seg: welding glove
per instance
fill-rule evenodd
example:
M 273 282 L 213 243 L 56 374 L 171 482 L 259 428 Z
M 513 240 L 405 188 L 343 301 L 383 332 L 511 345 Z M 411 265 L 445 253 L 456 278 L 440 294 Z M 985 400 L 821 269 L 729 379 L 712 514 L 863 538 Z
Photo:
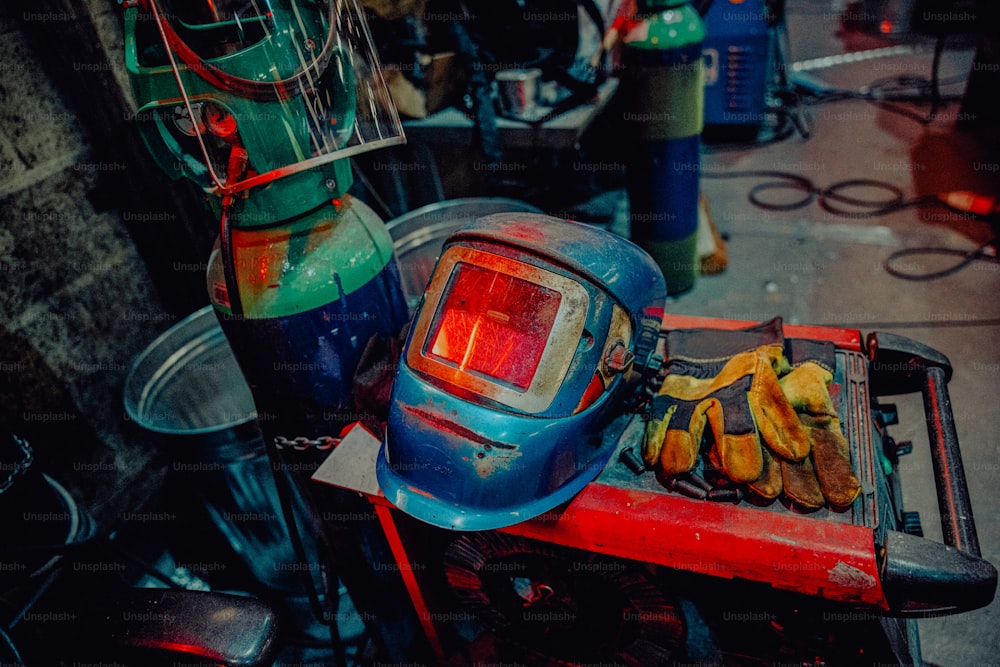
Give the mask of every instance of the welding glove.
M 731 480 L 747 484 L 764 497 L 775 498 L 781 491 L 781 469 L 770 450 L 787 460 L 800 461 L 809 455 L 809 441 L 803 425 L 782 392 L 776 372 L 788 370 L 783 349 L 782 321 L 776 318 L 769 322 L 742 330 L 687 329 L 670 331 L 667 335 L 667 357 L 666 374 L 656 396 L 652 400 L 643 443 L 643 458 L 648 467 L 658 467 L 668 476 L 689 471 L 695 466 L 707 426 L 713 442 L 708 459 Z
M 806 508 L 818 508 L 827 503 L 836 508 L 847 508 L 858 496 L 862 488 L 852 469 L 848 444 L 841 430 L 840 422 L 828 389 L 835 369 L 835 346 L 829 342 L 795 339 L 789 339 L 786 344 L 791 370 L 780 378 L 781 389 L 796 412 L 809 437 L 812 455 L 800 461 L 781 461 L 784 494 L 792 501 Z

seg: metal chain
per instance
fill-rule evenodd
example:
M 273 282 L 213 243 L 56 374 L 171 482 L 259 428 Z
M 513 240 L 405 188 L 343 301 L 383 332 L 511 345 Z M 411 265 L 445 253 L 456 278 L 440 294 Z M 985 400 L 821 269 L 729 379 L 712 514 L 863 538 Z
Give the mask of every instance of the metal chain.
M 339 443 L 341 439 L 330 436 L 322 436 L 312 439 L 304 437 L 287 438 L 283 436 L 275 436 L 274 443 L 278 450 L 288 449 L 292 449 L 296 451 L 305 451 L 309 449 L 315 449 L 319 451 L 324 451 L 334 449 Z
M 30 443 L 14 434 L 10 435 L 20 447 L 23 454 L 22 460 L 14 464 L 10 473 L 5 480 L 0 481 L 0 494 L 6 492 L 13 484 L 16 477 L 26 471 L 31 465 L 33 461 L 33 452 Z

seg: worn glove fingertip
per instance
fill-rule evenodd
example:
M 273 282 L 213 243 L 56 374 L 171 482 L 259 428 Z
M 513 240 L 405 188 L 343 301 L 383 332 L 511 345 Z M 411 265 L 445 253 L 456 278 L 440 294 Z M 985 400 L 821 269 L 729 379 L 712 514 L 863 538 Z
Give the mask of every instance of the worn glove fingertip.
M 779 438 L 784 446 L 784 451 L 779 452 L 786 459 L 798 462 L 807 459 L 811 451 L 811 439 L 808 431 L 799 420 L 797 415 L 793 415 L 790 421 L 782 421 L 779 426 L 781 433 Z
M 827 491 L 826 499 L 833 508 L 841 511 L 851 506 L 859 496 L 861 492 L 861 487 L 859 484 L 855 486 L 847 488 L 842 488 L 834 492 Z
M 651 420 L 646 423 L 643 441 L 642 454 L 643 460 L 647 467 L 652 468 L 659 462 L 661 452 L 666 434 L 668 422 L 665 418 L 660 420 Z
M 789 461 L 781 461 L 781 471 L 785 497 L 794 503 L 806 509 L 817 509 L 823 507 L 826 501 L 819 484 L 811 458 L 807 458 L 797 462 Z
M 849 506 L 860 496 L 862 487 L 851 466 L 848 445 L 839 428 L 839 423 L 833 421 L 827 429 L 816 428 L 812 430 L 817 476 L 824 495 L 830 504 L 840 510 Z
M 659 462 L 664 473 L 671 475 L 679 474 L 690 471 L 696 463 L 700 443 L 695 442 L 690 433 L 686 431 L 676 430 L 667 430 Z
M 783 487 L 781 468 L 779 462 L 762 449 L 762 459 L 763 463 L 761 472 L 756 479 L 748 483 L 748 487 L 756 494 L 766 499 L 771 500 L 776 498 L 781 494 Z
M 755 433 L 739 435 L 724 434 L 721 440 L 716 440 L 716 456 L 724 472 L 729 479 L 741 483 L 752 482 L 760 478 L 765 464 L 759 439 Z

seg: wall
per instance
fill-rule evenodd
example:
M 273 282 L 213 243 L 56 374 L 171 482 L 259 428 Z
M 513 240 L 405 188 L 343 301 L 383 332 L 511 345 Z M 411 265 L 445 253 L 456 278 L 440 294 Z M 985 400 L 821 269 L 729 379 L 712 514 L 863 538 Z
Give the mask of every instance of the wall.
M 170 182 L 147 161 L 133 128 L 121 57 L 121 9 L 115 2 L 17 2 L 0 6 L 0 305 L 0 420 L 31 442 L 40 466 L 72 491 L 101 524 L 109 524 L 148 501 L 161 484 L 166 466 L 148 435 L 128 421 L 122 406 L 122 387 L 129 363 L 156 335 L 206 301 L 201 270 L 213 232 L 192 192 Z

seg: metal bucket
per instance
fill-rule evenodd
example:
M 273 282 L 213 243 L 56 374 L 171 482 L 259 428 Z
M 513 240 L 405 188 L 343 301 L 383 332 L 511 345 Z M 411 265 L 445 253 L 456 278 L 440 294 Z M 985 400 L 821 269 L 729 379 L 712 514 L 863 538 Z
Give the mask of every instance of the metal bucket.
M 386 222 L 388 231 L 393 239 L 402 279 L 403 290 L 411 309 L 415 308 L 422 296 L 432 273 L 444 243 L 451 234 L 466 226 L 477 218 L 496 213 L 519 212 L 542 213 L 540 209 L 521 201 L 505 198 L 460 198 L 429 204 Z
M 205 451 L 234 442 L 252 443 L 259 435 L 253 398 L 211 306 L 206 306 L 187 317 L 162 334 L 134 359 L 126 378 L 124 390 L 124 407 L 129 418 L 144 429 L 165 435 L 184 450 L 194 447 L 201 454 L 215 456 L 224 453 Z M 261 441 L 260 447 L 256 452 L 264 453 Z
M 125 380 L 124 401 L 127 414 L 140 426 L 161 435 L 160 444 L 171 461 L 172 483 L 200 501 L 212 520 L 260 583 L 276 590 L 301 593 L 301 581 L 293 574 L 297 558 L 291 547 L 263 437 L 257 421 L 253 397 L 211 306 L 207 306 L 186 318 L 157 338 L 134 361 Z M 302 499 L 295 499 L 300 512 Z
M 169 484 L 185 499 L 195 499 L 259 584 L 267 588 L 270 601 L 280 600 L 282 612 L 292 619 L 288 650 L 327 655 L 328 650 L 303 648 L 329 641 L 329 630 L 312 615 L 299 559 L 292 546 L 268 454 L 258 422 L 253 397 L 211 305 L 195 312 L 155 339 L 133 362 L 125 380 L 124 403 L 128 416 L 143 428 L 160 435 L 160 445 L 171 461 Z M 308 534 L 303 535 L 305 556 L 310 563 L 316 562 L 316 545 Z M 300 517 L 309 516 L 303 500 L 296 492 L 291 499 L 293 512 Z M 318 572 L 313 574 L 315 589 L 322 590 Z M 189 536 L 197 547 L 198 534 Z

